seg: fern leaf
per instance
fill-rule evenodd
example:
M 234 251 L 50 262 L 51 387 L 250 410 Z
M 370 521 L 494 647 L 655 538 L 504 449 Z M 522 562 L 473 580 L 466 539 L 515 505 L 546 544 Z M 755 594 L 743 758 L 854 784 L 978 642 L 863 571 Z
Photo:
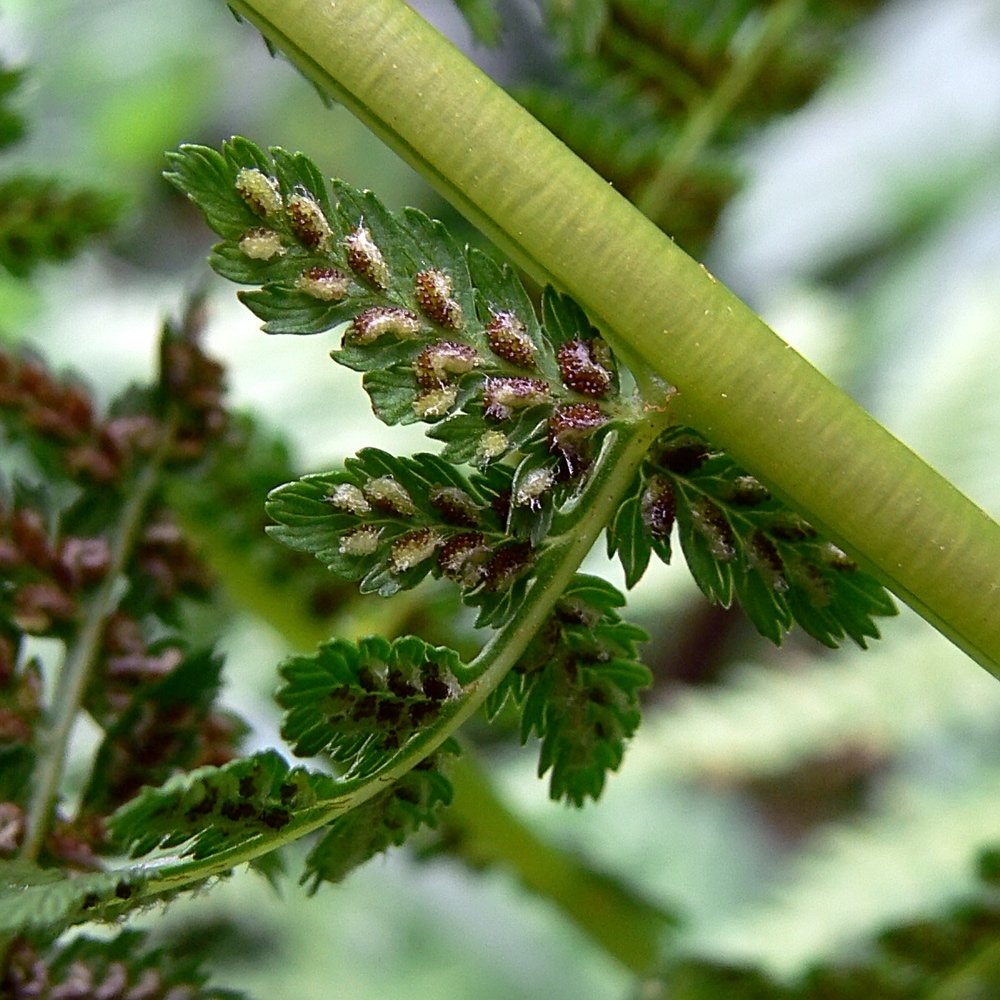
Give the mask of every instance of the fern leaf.
M 206 987 L 207 975 L 200 968 L 197 960 L 168 948 L 150 949 L 142 932 L 123 931 L 109 939 L 80 936 L 68 942 L 57 943 L 46 949 L 38 949 L 20 940 L 11 951 L 6 965 L 5 980 L 0 980 L 0 989 L 8 996 L 137 997 L 182 997 L 188 1000 L 240 1000 L 245 995 L 235 991 Z
M 510 539 L 505 529 L 506 511 L 496 505 L 497 495 L 511 496 L 511 470 L 496 466 L 488 477 L 463 477 L 453 466 L 430 454 L 398 459 L 376 449 L 366 449 L 347 461 L 343 472 L 312 475 L 271 492 L 266 510 L 278 524 L 268 529 L 272 536 L 294 548 L 315 554 L 333 572 L 347 579 L 360 579 L 362 592 L 376 592 L 385 596 L 416 585 L 429 573 L 456 581 L 470 600 L 476 595 L 503 596 L 522 579 L 533 561 L 531 545 Z
M 743 472 L 724 454 L 714 450 L 695 433 L 677 427 L 662 436 L 608 532 L 609 554 L 619 554 L 629 584 L 637 580 L 653 551 L 666 562 L 670 560 L 670 533 L 676 517 L 682 551 L 696 582 L 708 598 L 727 607 L 736 597 L 759 631 L 777 644 L 794 622 L 821 643 L 835 648 L 846 635 L 864 649 L 867 639 L 880 637 L 873 617 L 896 615 L 895 604 L 881 585 L 766 490 L 757 480 Z
M 206 859 L 250 837 L 273 835 L 288 826 L 298 814 L 310 811 L 322 800 L 333 798 L 339 791 L 334 778 L 300 768 L 291 769 L 276 751 L 266 751 L 216 767 L 206 767 L 178 775 L 158 788 L 147 788 L 108 819 L 109 833 L 136 858 L 159 848 L 172 850 L 185 858 Z
M 69 259 L 92 237 L 108 232 L 118 220 L 122 211 L 122 203 L 111 195 L 91 190 L 66 190 L 55 180 L 18 176 L 0 183 L 0 265 L 15 277 L 27 277 L 42 261 L 61 261 Z
M 322 882 L 339 882 L 353 869 L 393 845 L 399 846 L 409 836 L 423 826 L 436 827 L 440 810 L 451 802 L 452 786 L 440 769 L 442 760 L 458 753 L 458 744 L 449 739 L 432 757 L 427 758 L 384 791 L 369 799 L 332 823 L 326 833 L 309 854 L 301 881 L 314 893 Z
M 652 682 L 650 673 L 638 660 L 636 644 L 649 638 L 644 631 L 621 620 L 615 609 L 624 605 L 624 598 L 609 584 L 596 577 L 576 575 L 566 589 L 547 625 L 542 628 L 511 672 L 491 695 L 486 708 L 494 715 L 509 697 L 522 708 L 521 738 L 524 743 L 534 731 L 542 740 L 538 771 L 541 777 L 551 769 L 550 796 L 581 806 L 586 798 L 599 798 L 608 772 L 617 770 L 623 758 L 626 740 L 633 735 L 639 723 L 638 691 Z
M 33 932 L 43 932 L 95 918 L 109 918 L 124 912 L 133 896 L 138 896 L 146 880 L 140 869 L 132 870 L 84 873 L 71 878 L 58 870 L 20 861 L 0 861 L 0 942 L 9 941 L 16 936 Z
M 611 181 L 692 254 L 699 255 L 710 239 L 723 206 L 738 188 L 740 177 L 733 157 L 739 143 L 762 123 L 802 106 L 831 73 L 847 31 L 879 3 L 784 5 L 758 0 L 729 0 L 708 4 L 656 0 L 551 0 L 546 4 L 549 28 L 561 48 L 565 71 L 557 84 L 536 84 L 516 90 L 515 96 L 584 159 Z
M 349 770 L 346 776 L 360 776 L 376 769 L 389 756 L 401 749 L 414 733 L 443 717 L 457 702 L 467 672 L 454 650 L 431 646 L 410 635 L 391 642 L 375 635 L 356 643 L 335 639 L 323 644 L 314 655 L 290 657 L 279 670 L 285 681 L 276 698 L 286 712 L 281 732 L 298 756 L 308 757 L 325 752 Z
M 606 435 L 637 420 L 633 401 L 623 398 L 619 366 L 579 305 L 550 289 L 543 294 L 539 316 L 512 270 L 458 245 L 440 224 L 413 210 L 390 214 L 374 195 L 334 181 L 334 201 L 308 158 L 273 148 L 268 156 L 244 139 L 234 139 L 219 152 L 187 145 L 171 157 L 170 179 L 196 202 L 225 242 L 215 249 L 214 265 L 231 279 L 263 286 L 242 297 L 271 331 L 310 332 L 345 324 L 338 361 L 362 373 L 375 413 L 388 423 L 429 422 L 429 435 L 446 443 L 440 459 L 399 460 L 368 449 L 342 472 L 303 480 L 272 493 L 269 510 L 279 524 L 272 533 L 286 543 L 317 555 L 334 572 L 384 596 L 415 585 L 430 573 L 457 578 L 467 603 L 481 608 L 478 624 L 503 624 L 516 614 L 531 568 L 537 570 L 554 517 L 586 488 L 586 472 Z M 679 428 L 666 436 L 617 514 L 608 536 L 610 550 L 621 554 L 629 586 L 641 576 L 653 551 L 670 558 L 668 518 L 678 518 L 681 548 L 698 583 L 710 598 L 728 605 L 736 595 L 759 630 L 777 643 L 795 622 L 827 646 L 848 635 L 860 644 L 878 635 L 872 616 L 895 613 L 883 589 L 773 500 L 750 498 L 749 478 L 716 452 L 703 470 L 661 469 L 669 454 L 710 448 Z M 477 482 L 446 471 L 448 463 L 475 463 L 485 472 L 517 462 L 509 481 L 491 484 L 497 498 L 487 508 Z M 433 506 L 445 491 L 461 492 L 466 513 L 457 521 Z M 711 18 L 685 27 L 696 36 L 707 24 L 713 33 L 726 32 Z
M 441 224 L 412 209 L 390 214 L 371 192 L 360 192 L 339 180 L 332 183 L 336 205 L 307 158 L 272 148 L 269 155 L 238 137 L 218 151 L 187 145 L 170 156 L 172 169 L 166 176 L 201 208 L 209 225 L 226 240 L 213 250 L 212 266 L 231 281 L 262 286 L 258 291 L 241 292 L 241 299 L 264 321 L 267 332 L 312 333 L 343 326 L 343 342 L 334 360 L 361 372 L 376 415 L 388 423 L 430 423 L 430 435 L 445 441 L 444 458 L 487 465 L 536 445 L 567 480 L 577 480 L 586 467 L 598 436 L 625 414 L 614 358 L 578 305 L 550 290 L 543 297 L 541 322 L 515 273 L 482 253 L 459 246 Z

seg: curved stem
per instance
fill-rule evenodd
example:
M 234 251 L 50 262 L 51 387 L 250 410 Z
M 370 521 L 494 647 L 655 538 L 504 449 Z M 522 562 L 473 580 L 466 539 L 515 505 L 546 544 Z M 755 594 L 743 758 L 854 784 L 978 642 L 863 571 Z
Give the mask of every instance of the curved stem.
M 987 669 L 1000 674 L 1000 527 L 783 342 L 763 322 L 400 0 L 234 0 L 230 5 L 252 22 L 323 90 L 345 103 L 516 261 L 536 277 L 569 292 L 583 305 L 623 356 L 636 359 L 676 387 L 675 412 L 796 508 Z
M 143 870 L 143 882 L 136 893 L 136 899 L 160 896 L 227 871 L 323 827 L 379 793 L 432 753 L 481 707 L 492 690 L 517 661 L 538 629 L 543 625 L 563 591 L 621 501 L 647 451 L 669 422 L 668 408 L 653 409 L 633 424 L 609 433 L 584 490 L 567 521 L 567 529 L 554 538 L 539 562 L 539 569 L 515 618 L 498 631 L 469 666 L 477 675 L 466 687 L 456 709 L 407 745 L 404 750 L 375 773 L 343 782 L 342 793 L 299 813 L 281 832 L 257 835 L 204 859 L 172 859 Z

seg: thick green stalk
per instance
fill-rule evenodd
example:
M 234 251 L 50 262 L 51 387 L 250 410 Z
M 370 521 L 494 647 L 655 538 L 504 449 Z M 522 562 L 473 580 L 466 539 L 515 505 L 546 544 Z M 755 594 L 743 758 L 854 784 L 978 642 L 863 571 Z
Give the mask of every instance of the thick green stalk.
M 987 669 L 1000 674 L 1000 527 L 778 338 L 762 321 L 520 107 L 401 0 L 232 0 L 233 8 L 248 18 L 322 89 L 344 103 L 431 182 L 521 266 L 575 296 L 628 359 L 636 359 L 679 389 L 674 411 L 796 507 Z

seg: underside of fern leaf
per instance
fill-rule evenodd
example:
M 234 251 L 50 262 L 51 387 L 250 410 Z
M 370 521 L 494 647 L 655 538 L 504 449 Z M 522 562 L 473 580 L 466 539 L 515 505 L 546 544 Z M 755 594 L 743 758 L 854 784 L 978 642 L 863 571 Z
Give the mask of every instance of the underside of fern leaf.
M 635 647 L 645 636 L 616 616 L 624 600 L 610 585 L 571 574 L 586 551 L 572 540 L 607 527 L 609 552 L 620 556 L 629 587 L 641 577 L 653 552 L 667 562 L 675 521 L 685 557 L 705 595 L 726 605 L 738 597 L 759 630 L 777 643 L 796 621 L 828 646 L 848 635 L 861 644 L 878 634 L 871 616 L 895 613 L 884 591 L 723 455 L 686 429 L 670 425 L 669 388 L 646 400 L 576 302 L 548 288 L 537 311 L 511 267 L 455 243 L 441 224 L 412 209 L 390 214 L 375 196 L 334 180 L 331 193 L 309 158 L 233 139 L 218 151 L 187 145 L 171 156 L 167 178 L 196 202 L 222 240 L 210 259 L 219 274 L 258 288 L 239 295 L 271 333 L 313 333 L 336 328 L 343 334 L 333 359 L 361 373 L 375 413 L 386 423 L 424 422 L 443 452 L 400 458 L 370 447 L 347 459 L 342 470 L 308 476 L 272 491 L 267 504 L 273 538 L 313 554 L 335 574 L 383 596 L 413 587 L 429 575 L 450 580 L 479 612 L 477 624 L 510 632 L 558 574 L 564 594 L 550 593 L 536 638 L 492 685 L 493 711 L 509 696 L 522 712 L 522 738 L 541 737 L 540 773 L 551 771 L 551 795 L 579 804 L 598 795 L 638 723 L 638 690 L 650 682 Z M 333 642 L 285 668 L 286 735 L 302 753 L 327 752 L 349 776 L 373 773 L 423 730 L 432 730 L 464 700 L 463 687 L 489 667 L 489 647 L 468 669 L 449 653 L 406 652 L 412 664 L 400 673 L 374 639 L 356 647 Z M 348 819 L 321 852 L 323 869 L 336 873 L 328 844 L 355 842 Z M 640 438 L 648 442 L 622 466 L 605 456 Z M 591 505 L 600 493 L 602 523 L 594 525 Z

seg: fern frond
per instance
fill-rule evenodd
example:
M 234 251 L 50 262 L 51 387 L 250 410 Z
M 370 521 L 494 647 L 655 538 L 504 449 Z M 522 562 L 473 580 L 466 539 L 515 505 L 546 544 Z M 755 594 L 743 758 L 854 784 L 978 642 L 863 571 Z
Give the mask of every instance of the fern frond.
M 908 637 L 895 628 L 891 646 L 843 653 L 834 661 L 808 660 L 786 670 L 747 664 L 735 670 L 721 687 L 687 690 L 647 721 L 642 742 L 636 747 L 637 760 L 666 775 L 684 780 L 739 781 L 781 774 L 806 761 L 834 756 L 850 747 L 866 747 L 878 754 L 902 754 L 922 744 L 937 727 L 989 734 L 1000 711 L 1000 692 L 992 678 L 967 670 L 964 656 L 945 640 L 923 632 Z
M 360 579 L 362 592 L 376 592 L 386 596 L 419 583 L 429 573 L 456 581 L 468 599 L 484 606 L 479 624 L 502 625 L 516 609 L 516 602 L 502 600 L 513 591 L 523 596 L 526 575 L 536 559 L 532 544 L 509 536 L 504 526 L 511 506 L 513 472 L 499 465 L 486 476 L 465 477 L 452 466 L 430 454 L 398 459 L 376 449 L 365 449 L 347 462 L 344 472 L 311 475 L 270 493 L 267 511 L 278 524 L 269 528 L 269 534 L 293 548 L 314 553 L 332 572 L 347 579 Z
M 412 209 L 394 216 L 372 195 L 335 181 L 336 207 L 308 158 L 272 148 L 269 157 L 244 139 L 234 138 L 219 152 L 189 145 L 172 155 L 168 178 L 201 207 L 210 226 L 226 240 L 213 250 L 212 267 L 233 281 L 263 286 L 240 296 L 270 332 L 313 333 L 347 324 L 336 361 L 361 372 L 375 412 L 386 423 L 428 422 L 431 436 L 447 442 L 442 456 L 449 462 L 496 463 L 510 455 L 537 450 L 543 463 L 564 480 L 576 480 L 586 468 L 599 436 L 628 414 L 613 355 L 576 303 L 549 290 L 543 300 L 541 321 L 516 275 L 484 254 L 457 246 L 441 224 Z
M 370 636 L 356 643 L 336 639 L 323 644 L 314 655 L 290 657 L 280 668 L 285 683 L 276 696 L 279 705 L 287 710 L 281 732 L 298 756 L 309 757 L 323 752 L 348 769 L 346 777 L 359 776 L 376 769 L 386 756 L 399 750 L 415 732 L 437 720 L 456 703 L 468 672 L 453 649 L 431 646 L 411 635 L 391 642 L 379 636 Z
M 206 987 L 207 975 L 199 967 L 198 961 L 168 948 L 150 948 L 143 933 L 135 931 L 123 931 L 109 939 L 80 936 L 67 943 L 58 943 L 41 950 L 24 941 L 18 942 L 9 955 L 0 989 L 5 996 L 104 997 L 139 997 L 157 1000 L 182 997 L 186 1000 L 242 1000 L 243 994 L 236 991 Z
M 57 869 L 41 867 L 29 862 L 0 860 L 0 945 L 9 944 L 15 937 L 35 933 L 45 933 L 91 919 L 112 919 L 134 906 L 133 897 L 137 899 L 146 881 L 144 874 L 138 869 L 84 873 L 71 878 Z
M 784 632 L 796 623 L 822 644 L 835 648 L 846 634 L 864 649 L 867 639 L 880 637 L 872 617 L 896 615 L 897 608 L 882 586 L 864 572 L 838 548 L 821 537 L 814 528 L 772 496 L 764 486 L 691 431 L 678 427 L 662 435 L 608 533 L 608 554 L 618 553 L 630 585 L 641 576 L 652 552 L 669 563 L 671 528 L 676 517 L 683 554 L 697 583 L 708 598 L 728 607 L 735 596 L 759 631 L 778 645 Z
M 739 176 L 732 166 L 735 149 L 759 125 L 802 106 L 831 73 L 847 31 L 879 3 L 808 4 L 794 0 L 778 3 L 750 0 L 696 4 L 674 0 L 548 0 L 548 26 L 560 44 L 566 71 L 557 86 L 532 85 L 514 92 L 527 108 L 693 254 L 705 248 L 722 208 L 738 186 Z M 640 113 L 644 134 L 658 137 L 627 170 L 627 160 L 608 159 L 608 141 Z M 582 92 L 584 116 L 592 121 L 592 129 L 581 129 L 569 109 Z
M 649 639 L 644 630 L 623 621 L 616 611 L 625 601 L 613 586 L 596 577 L 576 575 L 568 585 L 549 619 L 487 703 L 487 710 L 494 715 L 509 697 L 522 708 L 521 739 L 525 743 L 534 731 L 542 740 L 538 772 L 541 777 L 551 770 L 550 796 L 581 806 L 587 797 L 600 798 L 608 771 L 617 770 L 623 758 L 625 741 L 633 735 L 640 721 L 638 691 L 652 682 L 650 672 L 639 662 L 636 643 Z
M 431 757 L 427 758 L 386 789 L 333 822 L 326 833 L 309 854 L 301 881 L 314 893 L 322 882 L 339 882 L 354 868 L 394 845 L 398 846 L 421 827 L 436 828 L 440 810 L 451 802 L 453 792 L 451 784 L 439 768 L 445 759 L 458 753 L 458 744 L 449 740 Z
M 343 344 L 334 359 L 363 373 L 375 413 L 387 422 L 430 422 L 429 435 L 445 442 L 441 458 L 401 461 L 369 448 L 340 473 L 304 480 L 271 494 L 276 536 L 321 558 L 338 575 L 362 581 L 362 591 L 385 595 L 412 586 L 432 571 L 457 578 L 469 603 L 483 607 L 478 624 L 501 625 L 512 618 L 558 511 L 569 508 L 587 485 L 587 472 L 604 439 L 643 419 L 633 399 L 623 396 L 619 366 L 578 304 L 548 289 L 537 314 L 515 274 L 483 253 L 460 248 L 441 225 L 410 209 L 394 216 L 371 194 L 334 181 L 335 204 L 308 158 L 273 148 L 269 154 L 237 137 L 217 151 L 188 145 L 172 156 L 170 179 L 202 208 L 210 225 L 226 240 L 213 251 L 213 266 L 230 279 L 264 286 L 241 296 L 271 331 L 307 333 L 345 324 Z M 676 428 L 667 434 L 617 516 L 609 537 L 610 549 L 622 553 L 629 585 L 641 576 L 652 550 L 669 559 L 669 531 L 676 512 L 683 549 L 696 578 L 709 597 L 728 605 L 737 595 L 757 627 L 776 643 L 795 621 L 827 646 L 848 635 L 860 643 L 878 634 L 871 616 L 895 613 L 883 589 L 772 499 L 747 498 L 746 477 L 718 452 L 705 471 L 661 468 L 672 453 L 710 446 L 688 442 L 691 433 Z M 486 470 L 478 483 L 449 470 L 449 464 L 471 462 Z M 465 498 L 445 512 L 440 501 L 448 493 Z M 654 508 L 672 496 L 670 517 Z M 729 490 L 724 510 L 716 493 Z
M 60 183 L 51 179 L 16 176 L 0 183 L 0 265 L 15 277 L 27 277 L 40 263 L 64 261 L 74 256 L 83 245 L 95 236 L 109 232 L 121 217 L 123 207 L 120 200 L 105 193 L 93 190 L 64 190 Z
M 216 767 L 206 767 L 177 775 L 158 788 L 147 788 L 111 816 L 107 825 L 113 837 L 129 850 L 131 858 L 140 857 L 158 849 L 173 850 L 181 856 L 204 860 L 249 837 L 272 835 L 289 825 L 297 813 L 312 810 L 320 800 L 334 798 L 338 791 L 335 778 L 300 768 L 291 769 L 277 752 L 269 750 Z

